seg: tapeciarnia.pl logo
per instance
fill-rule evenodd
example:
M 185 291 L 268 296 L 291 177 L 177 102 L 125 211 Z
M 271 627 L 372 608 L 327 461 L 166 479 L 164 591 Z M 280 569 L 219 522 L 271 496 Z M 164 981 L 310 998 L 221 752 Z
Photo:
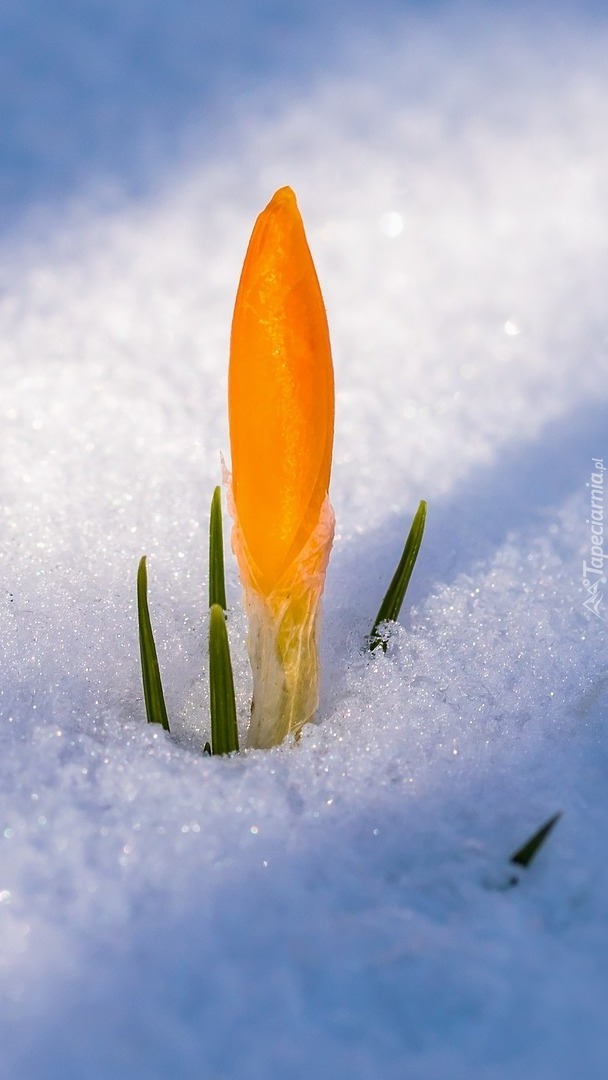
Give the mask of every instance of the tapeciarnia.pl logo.
M 601 587 L 607 583 L 605 561 L 608 557 L 608 552 L 604 552 L 604 476 L 606 467 L 602 458 L 592 458 L 593 469 L 590 480 L 586 485 L 590 490 L 590 517 L 585 521 L 590 527 L 590 551 L 589 560 L 583 559 L 582 576 L 582 583 L 587 595 L 583 603 L 584 608 L 605 622 L 605 615 L 600 611 L 604 595 Z

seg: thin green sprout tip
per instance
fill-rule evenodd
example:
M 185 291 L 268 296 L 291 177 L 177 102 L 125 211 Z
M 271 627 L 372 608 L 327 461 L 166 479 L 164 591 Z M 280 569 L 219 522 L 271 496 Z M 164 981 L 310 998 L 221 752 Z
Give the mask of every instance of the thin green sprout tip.
M 147 595 L 147 575 L 146 556 L 142 556 L 139 563 L 137 578 L 137 600 L 140 650 L 143 688 L 146 713 L 148 722 L 160 724 L 166 731 L 170 731 L 153 632 L 150 619 Z
M 221 487 L 215 486 L 211 503 L 209 533 L 209 608 L 214 604 L 219 604 L 225 612 L 227 608 L 225 585 L 222 514 L 221 503 Z
M 412 522 L 399 563 L 378 612 L 368 639 L 368 648 L 373 652 L 379 645 L 386 653 L 387 645 L 385 637 L 379 632 L 379 628 L 382 623 L 397 621 L 411 576 L 418 556 L 423 537 L 426 518 L 427 505 L 426 501 L 421 500 Z
M 550 817 L 519 849 L 512 854 L 509 861 L 513 864 L 521 866 L 525 868 L 530 865 L 536 856 L 562 815 L 561 810 Z
M 220 604 L 213 604 L 210 609 L 209 624 L 209 668 L 212 754 L 217 755 L 228 754 L 239 750 L 235 697 L 231 660 L 224 612 Z

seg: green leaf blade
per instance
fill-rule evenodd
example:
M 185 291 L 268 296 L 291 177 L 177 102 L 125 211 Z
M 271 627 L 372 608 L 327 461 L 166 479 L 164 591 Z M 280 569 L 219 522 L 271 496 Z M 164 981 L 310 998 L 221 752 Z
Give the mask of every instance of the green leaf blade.
M 148 723 L 159 723 L 166 731 L 170 731 L 155 643 L 149 612 L 147 594 L 147 575 L 146 556 L 142 556 L 138 566 L 137 583 L 137 601 L 140 651 L 144 699 Z
M 224 562 L 222 514 L 221 503 L 221 488 L 217 485 L 214 490 L 211 505 L 209 531 L 209 608 L 217 604 L 225 611 L 227 610 Z
M 536 856 L 562 815 L 561 810 L 546 821 L 543 826 L 532 835 L 519 849 L 514 852 L 509 861 L 513 864 L 528 868 Z
M 214 755 L 231 753 L 239 750 L 236 710 L 233 676 L 229 645 L 224 612 L 220 604 L 214 603 L 210 609 L 209 634 L 209 662 L 211 729 L 211 739 L 212 751 Z
M 379 626 L 385 622 L 393 622 L 397 621 L 422 542 L 426 519 L 427 505 L 426 501 L 421 500 L 415 515 L 398 565 L 378 612 L 368 639 L 368 648 L 373 652 L 379 645 L 386 653 L 387 643 L 379 632 Z

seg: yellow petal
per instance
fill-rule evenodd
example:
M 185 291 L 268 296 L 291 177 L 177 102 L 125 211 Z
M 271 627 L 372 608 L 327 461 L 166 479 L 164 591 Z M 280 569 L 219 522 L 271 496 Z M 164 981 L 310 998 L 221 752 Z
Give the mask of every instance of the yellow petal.
M 245 259 L 237 295 L 232 326 L 229 379 L 229 411 L 234 500 L 240 528 L 250 561 L 250 572 L 261 592 L 268 594 L 280 580 L 315 528 L 329 485 L 333 439 L 334 405 L 333 373 L 327 321 L 319 284 L 294 194 L 289 187 L 278 190 L 256 222 Z

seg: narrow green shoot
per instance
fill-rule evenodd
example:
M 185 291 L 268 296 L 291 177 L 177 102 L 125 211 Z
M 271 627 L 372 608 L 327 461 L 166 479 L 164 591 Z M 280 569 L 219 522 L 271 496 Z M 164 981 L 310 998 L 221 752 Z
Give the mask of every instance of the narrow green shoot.
M 218 485 L 214 490 L 211 505 L 209 531 L 209 602 L 210 612 L 209 635 L 210 700 L 211 722 L 211 746 L 208 751 L 214 755 L 230 753 L 239 750 L 233 677 L 225 615 L 227 607 L 225 584 L 221 490 Z
M 384 622 L 396 622 L 398 618 L 405 595 L 418 555 L 422 541 L 425 526 L 427 503 L 422 499 L 416 512 L 397 568 L 378 612 L 371 632 L 368 639 L 368 646 L 371 652 L 379 646 L 386 652 L 387 644 L 385 639 L 379 632 L 379 626 Z
M 218 604 L 225 612 L 227 608 L 225 586 L 222 513 L 221 504 L 221 487 L 216 486 L 212 498 L 210 515 L 209 536 L 209 607 Z
M 513 864 L 524 867 L 528 867 L 534 859 L 562 815 L 561 811 L 555 814 L 538 830 L 517 850 L 512 854 L 509 861 Z
M 148 723 L 159 723 L 165 730 L 170 731 L 165 704 L 156 648 L 149 613 L 147 594 L 147 577 L 146 556 L 142 556 L 139 564 L 137 578 L 137 597 L 140 651 L 144 697 Z
M 214 755 L 231 753 L 239 749 L 233 676 L 227 632 L 224 612 L 220 604 L 215 603 L 210 607 L 209 640 L 210 701 L 211 721 L 211 739 L 212 751 Z

